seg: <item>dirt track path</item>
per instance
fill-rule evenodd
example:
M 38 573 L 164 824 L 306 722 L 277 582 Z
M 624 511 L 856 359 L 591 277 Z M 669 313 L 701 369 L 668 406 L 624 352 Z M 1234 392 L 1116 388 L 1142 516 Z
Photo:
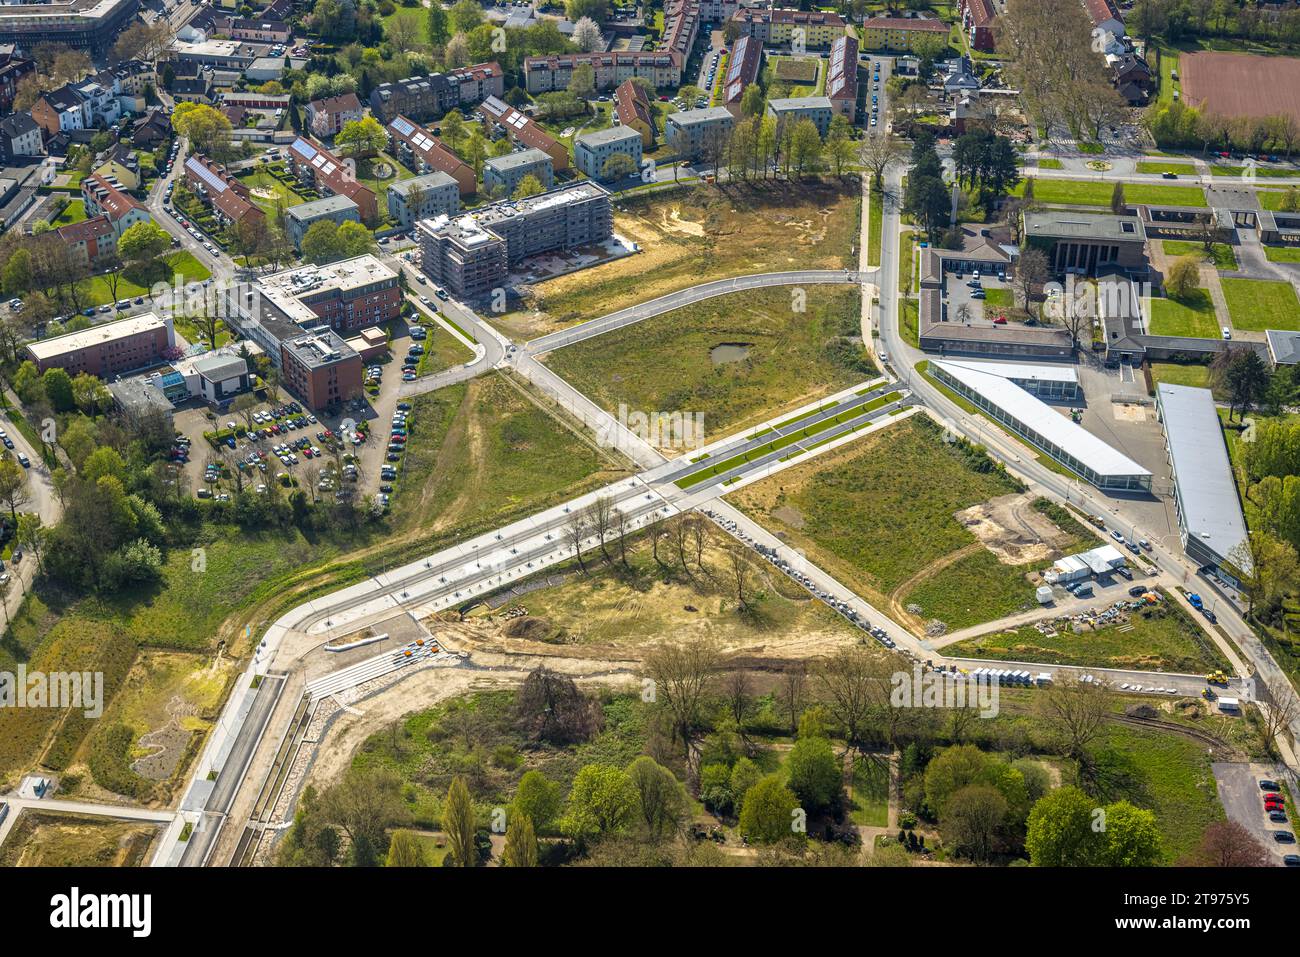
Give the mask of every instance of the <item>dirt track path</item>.
M 906 610 L 901 601 L 902 597 L 918 586 L 964 558 L 983 550 L 983 543 L 976 541 L 939 558 L 926 565 L 896 587 L 888 596 L 891 614 L 894 620 L 903 624 L 919 636 L 924 637 L 924 622 Z

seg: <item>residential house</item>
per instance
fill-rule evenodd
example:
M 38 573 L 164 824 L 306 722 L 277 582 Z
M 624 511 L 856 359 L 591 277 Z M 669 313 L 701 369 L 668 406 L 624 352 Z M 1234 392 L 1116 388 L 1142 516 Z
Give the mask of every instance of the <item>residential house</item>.
M 424 175 L 398 181 L 391 186 L 386 194 L 390 218 L 405 228 L 417 220 L 446 215 L 453 215 L 460 210 L 460 191 L 458 182 L 446 173 L 435 171 Z
M 521 181 L 528 175 L 534 176 L 545 189 L 550 189 L 554 184 L 554 169 L 550 156 L 538 149 L 529 148 L 486 160 L 483 167 L 483 181 L 485 190 L 489 195 L 507 197 L 513 196 Z
M 253 202 L 251 194 L 247 187 L 223 166 L 200 154 L 192 154 L 186 158 L 184 169 L 186 185 L 198 198 L 211 208 L 218 221 L 225 225 L 238 225 L 243 223 L 265 221 L 265 212 Z
M 474 170 L 430 132 L 405 116 L 397 116 L 386 127 L 389 136 L 390 152 L 419 175 L 441 171 L 457 182 L 460 197 L 476 194 L 477 182 Z
M 845 35 L 833 41 L 827 67 L 826 96 L 830 101 L 835 114 L 845 116 L 851 123 L 856 115 L 858 96 L 859 43 L 855 37 Z
M 516 145 L 540 150 L 550 156 L 553 170 L 558 172 L 569 168 L 569 155 L 567 149 L 542 129 L 540 125 L 518 110 L 496 97 L 490 97 L 477 107 L 477 113 L 492 131 L 502 132 Z
M 379 216 L 376 193 L 356 180 L 355 165 L 338 158 L 322 145 L 308 137 L 298 137 L 287 151 L 288 164 L 300 182 L 310 185 L 324 196 L 343 195 L 352 200 L 359 209 L 363 223 L 374 224 Z
M 306 107 L 306 115 L 309 128 L 313 134 L 319 138 L 329 138 L 338 134 L 346 123 L 360 120 L 364 115 L 364 110 L 360 100 L 355 93 L 349 93 L 312 101 Z
M 361 222 L 361 217 L 357 204 L 346 196 L 336 195 L 293 206 L 285 210 L 283 218 L 286 234 L 297 250 L 301 253 L 303 240 L 312 225 L 321 221 L 328 221 L 340 226 L 345 222 Z
M 722 94 L 722 103 L 735 117 L 740 118 L 742 98 L 746 89 L 759 82 L 763 60 L 763 48 L 762 41 L 751 35 L 739 36 L 732 45 L 727 64 L 727 70 L 723 81 Z
M 592 179 L 605 180 L 604 166 L 614 155 L 621 154 L 627 156 L 632 162 L 632 176 L 640 170 L 642 159 L 642 142 L 640 134 L 633 128 L 615 126 L 579 136 L 574 142 L 574 165 Z
M 620 125 L 626 128 L 634 129 L 641 135 L 643 149 L 653 147 L 656 135 L 655 112 L 648 96 L 642 85 L 629 79 L 621 83 L 615 90 L 613 97 L 613 108 Z
M 118 238 L 128 228 L 138 222 L 152 222 L 152 218 L 144 204 L 130 195 L 123 186 L 114 179 L 93 173 L 81 182 L 81 194 L 88 219 L 100 215 L 105 215 Z
M 0 123 L 0 158 L 7 164 L 21 157 L 33 157 L 45 155 L 45 149 L 41 128 L 29 114 L 17 113 L 5 117 Z

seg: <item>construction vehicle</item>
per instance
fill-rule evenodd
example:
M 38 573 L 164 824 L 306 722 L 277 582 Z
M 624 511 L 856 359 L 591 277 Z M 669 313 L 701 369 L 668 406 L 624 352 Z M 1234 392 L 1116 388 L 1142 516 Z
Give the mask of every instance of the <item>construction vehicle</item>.
M 1220 670 L 1216 670 L 1206 675 L 1205 679 L 1208 684 L 1227 686 L 1228 682 L 1228 676 Z
M 1210 688 L 1205 688 L 1200 695 L 1208 701 L 1213 701 L 1216 697 L 1215 692 Z

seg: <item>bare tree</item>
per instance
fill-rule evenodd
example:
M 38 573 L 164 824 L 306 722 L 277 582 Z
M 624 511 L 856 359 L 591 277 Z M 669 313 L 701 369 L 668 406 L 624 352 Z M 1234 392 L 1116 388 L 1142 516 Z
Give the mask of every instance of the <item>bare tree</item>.
M 691 742 L 699 722 L 702 704 L 712 685 L 719 667 L 719 653 L 712 643 L 700 640 L 690 642 L 659 645 L 646 655 L 645 662 L 647 673 L 653 682 L 655 700 L 666 707 L 670 715 L 673 739 L 682 742 L 691 765 Z
M 733 548 L 728 551 L 729 563 L 737 601 L 739 608 L 742 612 L 749 609 L 749 597 L 752 568 L 748 559 L 739 548 Z
M 1029 311 L 1035 288 L 1042 286 L 1048 279 L 1050 274 L 1046 253 L 1036 248 L 1028 248 L 1022 252 L 1015 266 L 1014 285 L 1025 310 Z
M 587 523 L 598 538 L 599 547 L 606 562 L 612 562 L 606 546 L 606 540 L 611 531 L 614 507 L 611 499 L 607 496 L 598 496 L 585 510 L 585 518 Z
M 730 716 L 743 735 L 744 722 L 749 709 L 752 690 L 752 684 L 747 671 L 742 667 L 737 667 L 729 672 L 724 680 L 724 691 Z
M 627 555 L 627 540 L 632 528 L 631 521 L 626 512 L 621 509 L 615 508 L 612 515 L 611 522 L 614 533 L 617 537 L 620 560 L 625 567 L 629 567 Z
M 573 550 L 583 573 L 588 574 L 582 555 L 582 543 L 590 532 L 586 516 L 579 511 L 571 515 L 564 529 L 565 539 Z
M 1084 682 L 1073 676 L 1059 675 L 1053 685 L 1038 697 L 1039 713 L 1041 718 L 1058 739 L 1061 752 L 1078 763 L 1082 772 L 1093 765 L 1089 747 L 1098 735 L 1109 711 L 1109 693 L 1104 684 L 1096 681 Z
M 1260 718 L 1259 731 L 1261 742 L 1270 757 L 1277 758 L 1280 752 L 1279 741 L 1284 738 L 1297 716 L 1295 695 L 1287 687 L 1285 696 L 1280 701 L 1275 698 L 1266 704 L 1261 703 L 1258 709 Z
M 1253 835 L 1250 831 L 1238 822 L 1227 820 L 1210 824 L 1204 831 L 1199 845 L 1178 861 L 1178 866 L 1209 867 L 1264 867 L 1273 865 L 1272 855 Z
M 802 713 L 807 694 L 807 674 L 806 665 L 802 662 L 796 662 L 787 668 L 782 675 L 779 691 L 779 697 L 783 708 L 789 716 L 791 735 L 796 734 L 799 715 Z
M 884 132 L 872 132 L 862 140 L 859 153 L 862 164 L 872 173 L 872 189 L 878 192 L 882 191 L 885 177 L 889 169 L 901 163 L 906 155 L 906 149 L 902 141 L 892 133 Z

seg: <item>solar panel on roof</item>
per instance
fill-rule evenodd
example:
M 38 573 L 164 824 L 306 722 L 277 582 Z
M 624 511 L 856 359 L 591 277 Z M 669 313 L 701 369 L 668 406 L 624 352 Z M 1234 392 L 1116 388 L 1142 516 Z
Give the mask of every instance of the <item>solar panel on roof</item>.
M 317 155 L 317 151 L 311 144 L 304 140 L 300 139 L 293 144 L 292 149 L 307 160 L 311 160 Z
M 391 124 L 394 129 L 402 136 L 410 136 L 414 129 L 414 125 L 404 118 L 398 117 Z

